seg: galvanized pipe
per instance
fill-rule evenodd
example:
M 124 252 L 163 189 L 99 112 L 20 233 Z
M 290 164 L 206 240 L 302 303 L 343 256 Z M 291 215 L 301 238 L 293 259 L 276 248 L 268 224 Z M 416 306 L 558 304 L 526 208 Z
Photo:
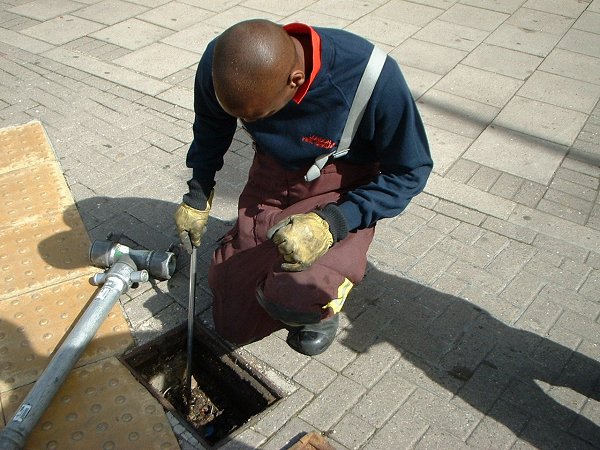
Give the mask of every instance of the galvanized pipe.
M 122 246 L 112 250 L 118 250 L 118 254 L 111 255 L 110 268 L 106 273 L 95 276 L 92 280 L 92 284 L 103 285 L 57 351 L 49 364 L 22 403 L 12 419 L 0 433 L 0 450 L 19 450 L 23 448 L 28 437 L 74 366 L 120 296 L 130 288 L 132 284 L 148 280 L 148 272 L 144 270 L 138 271 L 136 264 L 129 254 L 128 247 Z M 169 279 L 174 270 L 172 254 L 164 254 L 168 257 L 163 257 L 164 264 L 156 264 L 156 257 L 152 263 L 158 273 L 169 275 L 165 277 Z M 151 252 L 138 251 L 137 256 L 145 258 L 141 263 L 150 265 Z M 104 263 L 92 260 L 94 264 L 99 265 Z M 101 257 L 97 250 L 94 257 Z M 105 245 L 99 246 L 106 249 Z

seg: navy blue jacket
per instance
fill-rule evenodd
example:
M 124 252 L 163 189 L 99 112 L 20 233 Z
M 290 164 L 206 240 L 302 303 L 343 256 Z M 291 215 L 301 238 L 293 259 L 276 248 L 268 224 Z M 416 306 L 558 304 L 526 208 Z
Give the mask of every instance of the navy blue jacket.
M 396 62 L 388 57 L 351 146 L 351 150 L 343 159 L 358 163 L 380 162 L 380 173 L 375 180 L 348 193 L 338 205 L 349 231 L 370 226 L 380 219 L 394 217 L 404 210 L 412 198 L 423 190 L 433 165 L 430 154 L 425 131 L 414 101 Z M 367 40 L 343 30 L 315 28 L 321 39 L 321 68 L 301 103 L 291 101 L 273 116 L 254 122 L 244 124 L 261 150 L 271 155 L 285 167 L 291 169 L 308 168 L 317 156 L 333 150 L 325 148 L 327 144 L 339 142 L 355 92 L 373 47 Z M 187 165 L 193 169 L 193 182 L 189 188 L 201 186 L 205 194 L 212 189 L 216 172 L 222 168 L 224 155 L 231 143 L 236 127 L 237 119 L 225 113 L 216 100 L 211 75 L 211 67 L 215 40 L 206 47 L 196 74 L 194 102 L 195 113 L 194 138 L 187 155 Z

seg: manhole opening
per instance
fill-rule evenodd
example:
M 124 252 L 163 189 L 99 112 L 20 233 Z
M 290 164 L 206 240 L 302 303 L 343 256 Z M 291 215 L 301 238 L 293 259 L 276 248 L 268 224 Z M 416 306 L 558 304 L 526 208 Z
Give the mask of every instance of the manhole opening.
M 194 332 L 192 372 L 194 390 L 193 388 L 189 408 L 187 399 L 184 395 L 184 382 L 187 354 L 187 324 L 182 325 L 154 340 L 134 349 L 120 358 L 133 374 L 167 410 L 177 417 L 192 435 L 206 447 L 214 446 L 265 410 L 284 395 L 274 386 L 247 361 L 217 338 L 214 333 L 196 322 Z

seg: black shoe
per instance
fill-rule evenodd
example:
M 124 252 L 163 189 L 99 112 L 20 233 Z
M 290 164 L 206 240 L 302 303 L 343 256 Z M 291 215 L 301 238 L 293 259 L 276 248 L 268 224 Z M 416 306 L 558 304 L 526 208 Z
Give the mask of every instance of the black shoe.
M 330 318 L 322 320 L 317 323 L 304 325 L 290 329 L 286 341 L 290 347 L 296 351 L 305 355 L 312 356 L 317 355 L 325 351 L 331 344 L 334 340 L 339 323 L 339 315 L 336 314 Z

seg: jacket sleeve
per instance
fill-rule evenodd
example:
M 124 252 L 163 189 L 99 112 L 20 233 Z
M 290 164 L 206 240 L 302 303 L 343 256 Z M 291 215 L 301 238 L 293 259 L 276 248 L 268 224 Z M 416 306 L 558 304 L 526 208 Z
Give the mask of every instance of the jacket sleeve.
M 184 197 L 184 201 L 193 207 L 203 209 L 209 195 L 215 184 L 215 174 L 223 167 L 224 155 L 231 144 L 236 128 L 237 122 L 236 118 L 229 115 L 221 108 L 215 96 L 212 78 L 212 58 L 214 46 L 213 41 L 206 49 L 201 59 L 196 73 L 194 89 L 194 105 L 195 117 L 193 127 L 193 139 L 187 154 L 186 165 L 193 170 L 193 178 L 187 183 L 191 191 Z
M 388 57 L 357 133 L 362 145 L 366 145 L 376 152 L 380 173 L 372 182 L 347 193 L 338 205 L 340 211 L 346 220 L 346 224 L 349 231 L 370 226 L 380 219 L 393 217 L 401 213 L 407 206 L 413 197 L 420 193 L 424 188 L 433 166 L 425 130 L 414 100 L 396 62 Z

